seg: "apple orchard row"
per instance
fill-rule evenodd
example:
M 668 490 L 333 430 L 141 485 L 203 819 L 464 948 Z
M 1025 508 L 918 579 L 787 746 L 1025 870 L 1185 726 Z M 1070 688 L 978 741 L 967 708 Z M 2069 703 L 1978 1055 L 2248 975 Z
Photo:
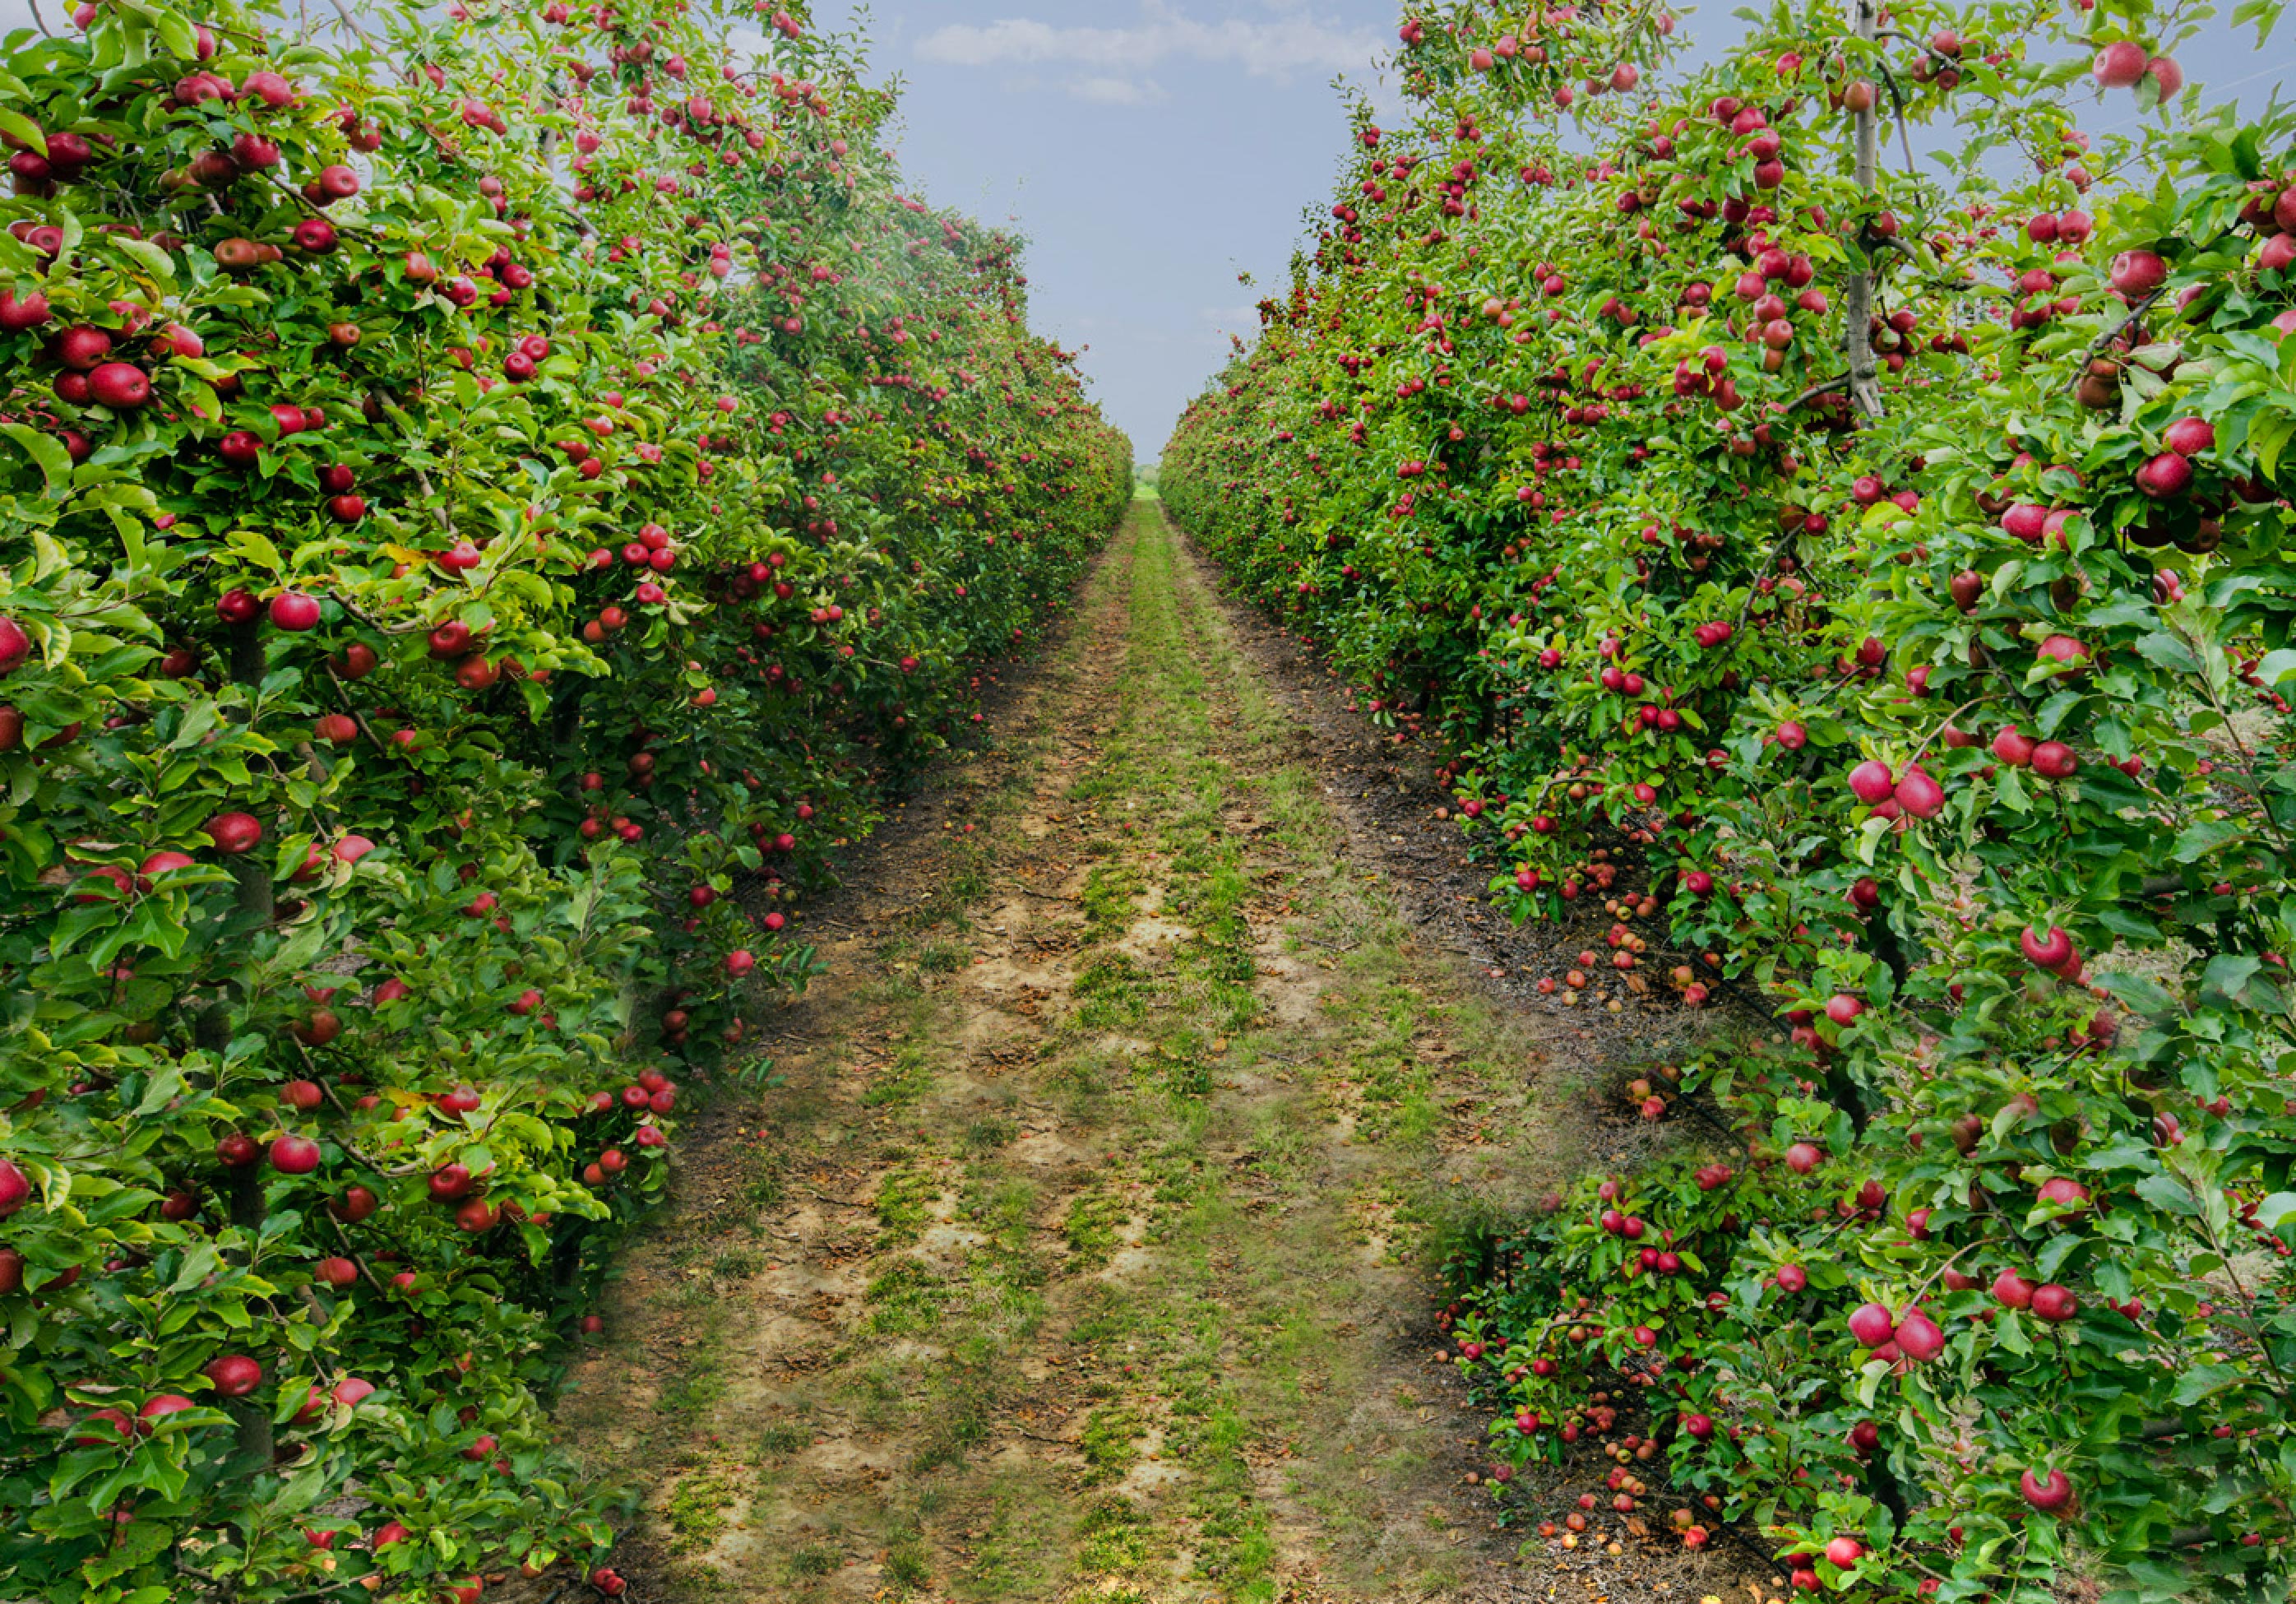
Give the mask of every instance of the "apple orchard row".
M 1990 4 L 1866 9 L 1854 0 L 1735 21 L 1715 64 L 1691 70 L 1662 12 L 1412 4 L 1395 60 L 1414 108 L 1400 128 L 1358 107 L 1348 166 L 1310 252 L 1174 438 L 1160 476 L 1166 502 L 1243 588 L 1325 654 L 1397 740 L 1431 746 L 1502 907 L 1603 932 L 1546 991 L 1702 1008 L 1702 1045 L 1640 1069 L 1620 1117 L 1671 1123 L 1660 1157 L 1560 1190 L 1456 1255 L 1444 1323 L 1490 1425 L 1492 1495 L 1559 1545 L 1622 1539 L 1630 1520 L 1696 1550 L 1733 1525 L 1783 1557 L 1797 1590 L 1882 1598 L 2040 1599 L 2095 1578 L 2117 1600 L 2284 1596 L 2294 1551 L 2296 1024 L 2286 967 L 2296 942 L 2291 440 L 2296 438 L 2296 119 L 2201 102 L 2173 58 L 2188 23 L 2146 2 L 2051 14 Z M 1598 1446 L 1613 1460 L 1604 1493 L 1545 1509 L 1525 1470 Z M 2288 42 L 2271 6 L 2248 19 L 2267 61 Z
M 800 905 L 905 777 L 976 725 L 984 680 L 1039 637 L 1129 491 L 1129 448 L 1084 400 L 1068 354 L 1029 333 L 1015 242 L 906 196 L 880 145 L 891 100 L 857 78 L 857 47 L 784 12 L 704 4 L 365 6 L 313 33 L 299 6 L 97 3 L 58 35 L 18 31 L 0 61 L 0 123 L 14 191 L 0 208 L 0 1594 L 97 1604 L 366 1597 L 472 1600 L 519 1570 L 618 1593 L 604 1493 L 577 1483 L 540 1412 L 625 1230 L 660 1193 L 685 1083 L 745 1056 L 769 999 L 814 970 Z M 726 43 L 734 27 L 768 31 L 762 58 Z

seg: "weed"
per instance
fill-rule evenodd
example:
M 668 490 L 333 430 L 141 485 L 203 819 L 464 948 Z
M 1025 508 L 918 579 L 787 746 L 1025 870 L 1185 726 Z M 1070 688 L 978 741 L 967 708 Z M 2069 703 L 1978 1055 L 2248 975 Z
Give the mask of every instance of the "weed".
M 1097 939 L 1127 929 L 1136 915 L 1135 901 L 1144 885 L 1141 874 L 1129 865 L 1111 866 L 1103 865 L 1091 869 L 1079 898 L 1088 928 Z
M 809 1544 L 794 1549 L 789 1556 L 789 1567 L 793 1578 L 816 1578 L 827 1576 L 843 1567 L 844 1560 L 838 1550 L 825 1544 Z
M 896 1056 L 892 1065 L 863 1092 L 860 1099 L 864 1106 L 875 1107 L 908 1106 L 919 1101 L 931 1090 L 933 1080 L 930 1056 L 922 1049 L 913 1046 L 903 1048 Z
M 914 960 L 917 967 L 922 973 L 947 975 L 957 972 L 966 967 L 970 960 L 969 950 L 958 942 L 942 940 L 927 942 L 920 948 Z
M 1004 1147 L 1018 1138 L 1020 1131 L 1017 1123 L 1005 1116 L 993 1115 L 968 1124 L 960 1139 L 960 1144 L 966 1152 L 976 1155 L 986 1155 Z
M 931 1560 L 919 1541 L 910 1539 L 895 1544 L 888 1550 L 883 1564 L 883 1576 L 892 1586 L 909 1591 L 923 1590 L 931 1580 Z
M 903 1258 L 869 1284 L 866 1296 L 874 1306 L 870 1316 L 870 1328 L 883 1335 L 924 1335 L 937 1327 L 947 1304 L 949 1289 L 931 1268 L 915 1260 Z
M 810 1429 L 792 1422 L 779 1422 L 763 1428 L 756 1436 L 756 1448 L 760 1457 L 777 1458 L 796 1452 L 809 1445 L 813 1436 Z
M 1086 1481 L 1095 1483 L 1119 1479 L 1140 1457 L 1136 1440 L 1142 1427 L 1138 1415 L 1128 1405 L 1119 1404 L 1096 1410 L 1088 1417 L 1079 1438 L 1079 1447 L 1086 1464 Z
M 931 1217 L 928 1206 L 939 1192 L 939 1183 L 929 1174 L 902 1166 L 889 1172 L 882 1183 L 874 1207 L 889 1246 L 913 1240 Z
M 721 1471 L 713 1471 L 686 1477 L 676 1485 L 665 1507 L 664 1519 L 670 1534 L 670 1548 L 675 1554 L 691 1554 L 708 1550 L 729 1523 L 726 1507 L 736 1498 L 736 1491 Z
M 720 1254 L 712 1265 L 712 1272 L 720 1278 L 734 1279 L 747 1279 L 758 1273 L 765 1264 L 762 1254 L 754 1249 L 744 1247 L 733 1247 Z
M 1153 977 L 1141 964 L 1124 953 L 1110 953 L 1098 956 L 1078 974 L 1071 989 L 1079 1004 L 1076 1016 L 1078 1025 L 1088 1030 L 1111 1031 L 1137 1024 L 1147 1013 Z
M 1087 1575 L 1114 1575 L 1137 1570 L 1150 1558 L 1153 1531 L 1142 1511 L 1130 1501 L 1119 1496 L 1105 1496 L 1091 1502 L 1078 1524 L 1078 1534 L 1083 1541 L 1078 1558 L 1078 1569 Z
M 1119 1197 L 1102 1192 L 1087 1192 L 1074 1198 L 1062 1228 L 1077 1269 L 1096 1269 L 1107 1263 L 1119 1240 L 1119 1229 L 1131 1214 L 1130 1206 Z

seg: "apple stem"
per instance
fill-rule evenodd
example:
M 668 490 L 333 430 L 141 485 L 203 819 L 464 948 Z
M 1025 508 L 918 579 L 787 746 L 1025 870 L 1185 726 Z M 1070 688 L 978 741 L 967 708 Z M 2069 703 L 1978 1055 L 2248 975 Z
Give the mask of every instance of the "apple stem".
M 1774 543 L 1761 574 L 1750 583 L 1747 596 L 1733 630 L 1734 637 L 1745 628 L 1755 597 L 1760 594 L 1759 584 L 1775 572 L 1778 563 L 1796 542 L 1800 531 L 1784 531 Z M 1787 408 L 1789 412 L 1814 395 L 1841 387 L 1849 382 L 1845 374 L 1807 391 Z
M 442 502 L 432 506 L 433 515 L 441 531 L 451 539 L 455 532 L 449 511 Z M 435 491 L 424 468 L 416 464 L 413 470 L 419 487 L 426 501 L 433 500 Z

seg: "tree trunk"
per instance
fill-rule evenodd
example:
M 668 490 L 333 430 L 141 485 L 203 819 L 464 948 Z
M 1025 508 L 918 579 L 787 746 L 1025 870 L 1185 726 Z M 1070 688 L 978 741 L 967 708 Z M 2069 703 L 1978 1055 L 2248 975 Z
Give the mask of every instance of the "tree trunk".
M 1857 225 L 1860 235 L 1854 244 L 1862 263 L 1849 276 L 1844 297 L 1844 349 L 1849 368 L 1849 392 L 1854 415 L 1861 421 L 1880 418 L 1884 413 L 1869 326 L 1874 310 L 1875 277 L 1867 230 L 1870 201 L 1875 190 L 1878 167 L 1878 90 L 1874 104 L 1855 113 L 1855 179 L 1861 199 Z M 1850 23 L 1857 37 L 1869 44 L 1874 40 L 1877 23 L 1874 0 L 1849 0 Z

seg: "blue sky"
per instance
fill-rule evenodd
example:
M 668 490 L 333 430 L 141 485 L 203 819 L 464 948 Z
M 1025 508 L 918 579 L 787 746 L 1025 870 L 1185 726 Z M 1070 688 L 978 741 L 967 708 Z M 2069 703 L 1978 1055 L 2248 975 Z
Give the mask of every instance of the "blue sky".
M 1070 346 L 1089 345 L 1082 362 L 1106 411 L 1131 435 L 1141 461 L 1153 460 L 1181 409 L 1225 358 L 1227 331 L 1251 334 L 1259 290 L 1237 284 L 1242 270 L 1280 284 L 1306 208 L 1324 202 L 1347 139 L 1347 122 L 1330 80 L 1341 71 L 1375 88 L 1374 62 L 1393 42 L 1394 0 L 881 0 L 872 9 L 875 68 L 905 79 L 902 164 L 935 201 L 1015 226 L 1031 240 L 1028 263 L 1037 323 Z M 854 8 L 817 2 L 816 17 L 834 27 Z

